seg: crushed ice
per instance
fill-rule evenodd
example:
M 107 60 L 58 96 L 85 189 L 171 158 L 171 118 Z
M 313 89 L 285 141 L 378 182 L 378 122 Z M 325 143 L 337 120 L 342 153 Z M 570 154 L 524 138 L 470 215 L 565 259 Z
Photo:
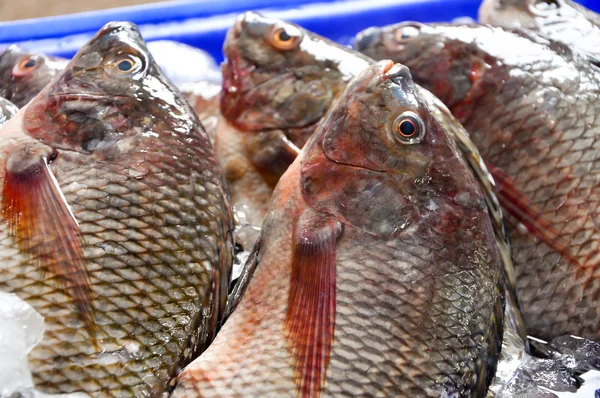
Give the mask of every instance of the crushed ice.
M 81 393 L 61 395 L 54 395 L 44 394 L 35 390 L 31 372 L 28 366 L 27 354 L 41 341 L 44 334 L 45 326 L 43 317 L 30 305 L 13 293 L 0 292 L 0 342 L 0 398 L 18 396 L 28 398 L 49 398 L 66 397 L 73 398 L 86 397 L 87 395 Z

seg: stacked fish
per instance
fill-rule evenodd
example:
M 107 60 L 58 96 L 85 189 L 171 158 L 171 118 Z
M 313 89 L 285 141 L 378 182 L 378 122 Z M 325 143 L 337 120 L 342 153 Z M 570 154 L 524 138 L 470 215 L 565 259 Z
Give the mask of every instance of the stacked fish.
M 249 12 L 240 15 L 225 39 L 221 86 L 209 81 L 177 81 L 179 89 L 163 73 L 133 23 L 107 23 L 70 61 L 9 47 L 0 54 L 0 219 L 0 299 L 3 310 L 0 340 L 10 341 L 17 321 L 28 327 L 15 343 L 0 343 L 0 353 L 15 359 L 12 369 L 1 360 L 0 396 L 35 396 L 70 393 L 95 397 L 302 397 L 355 396 L 450 397 L 561 397 L 577 391 L 600 395 L 600 301 L 600 172 L 600 49 L 600 17 L 568 0 L 485 0 L 480 12 L 481 25 L 401 23 L 358 33 L 352 50 L 290 23 Z

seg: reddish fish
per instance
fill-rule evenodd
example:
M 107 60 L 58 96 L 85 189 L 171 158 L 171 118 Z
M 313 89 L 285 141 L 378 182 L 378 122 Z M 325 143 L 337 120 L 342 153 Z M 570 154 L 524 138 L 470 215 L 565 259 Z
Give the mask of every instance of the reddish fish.
M 259 227 L 266 213 L 273 188 L 281 176 L 293 161 L 301 148 L 320 123 L 324 115 L 350 79 L 372 62 L 366 57 L 352 53 L 348 50 L 294 24 L 264 17 L 252 12 L 248 12 L 241 15 L 228 33 L 223 50 L 227 60 L 223 65 L 223 88 L 221 100 L 221 111 L 227 122 L 222 124 L 223 132 L 217 131 L 215 141 L 215 149 L 229 183 L 234 205 L 245 213 L 249 222 Z
M 378 395 L 419 397 L 459 396 L 484 397 L 494 371 L 502 336 L 503 291 L 502 268 L 483 194 L 447 131 L 429 111 L 406 67 L 387 61 L 373 65 L 353 79 L 298 157 L 279 182 L 258 244 L 251 256 L 244 278 L 252 277 L 239 304 L 210 348 L 182 373 L 173 397 L 220 396 L 287 396 Z
M 9 100 L 19 107 L 24 106 L 34 97 L 61 71 L 66 67 L 68 61 L 62 58 L 36 53 L 31 53 L 13 44 L 0 53 L 0 96 Z
M 0 290 L 16 294 L 31 304 L 45 319 L 46 335 L 28 356 L 36 387 L 47 393 L 83 392 L 101 397 L 160 396 L 180 370 L 203 349 L 215 335 L 225 307 L 232 263 L 232 214 L 223 179 L 208 138 L 192 109 L 156 65 L 136 27 L 129 23 L 111 23 L 102 28 L 51 83 L 0 130 L 0 269 Z
M 515 255 L 516 280 L 524 318 L 530 334 L 548 340 L 556 336 L 571 334 L 600 340 L 600 256 L 600 232 L 595 217 L 600 208 L 600 193 L 596 169 L 600 167 L 599 139 L 600 83 L 598 68 L 563 44 L 546 39 L 534 33 L 484 26 L 425 25 L 406 23 L 363 33 L 356 45 L 374 58 L 392 58 L 412 68 L 414 79 L 442 99 L 467 129 L 484 158 L 495 166 L 502 205 L 531 231 L 542 233 L 525 234 L 513 219 L 510 235 Z M 528 201 L 533 207 L 523 207 Z

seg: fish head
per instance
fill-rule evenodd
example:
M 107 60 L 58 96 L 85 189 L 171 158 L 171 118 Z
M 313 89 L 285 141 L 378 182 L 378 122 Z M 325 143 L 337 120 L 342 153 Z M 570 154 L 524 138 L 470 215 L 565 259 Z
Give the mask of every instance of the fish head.
M 438 97 L 454 112 L 454 107 L 482 94 L 481 85 L 491 62 L 488 55 L 481 50 L 477 42 L 477 33 L 485 33 L 488 38 L 492 32 L 488 27 L 483 27 L 487 32 L 482 32 L 471 26 L 455 26 L 444 24 L 433 24 L 429 25 L 413 22 L 406 22 L 382 28 L 374 28 L 368 29 L 358 35 L 355 44 L 357 49 L 376 59 L 392 59 L 409 67 L 415 80 Z M 463 120 L 460 114 L 454 114 L 459 120 Z
M 568 14 L 574 11 L 570 4 L 563 0 L 484 0 L 479 9 L 479 20 L 484 23 L 498 24 L 509 27 L 518 27 L 532 29 L 536 29 L 541 22 L 545 19 L 550 18 L 566 13 Z M 570 9 L 570 11 L 565 10 Z
M 224 46 L 224 54 L 228 60 L 222 65 L 224 79 L 221 106 L 223 115 L 239 128 L 246 131 L 299 128 L 316 124 L 323 116 L 343 88 L 345 82 L 368 65 L 371 61 L 300 27 L 295 24 L 265 17 L 253 12 L 246 12 L 240 16 L 228 33 Z
M 419 224 L 443 206 L 455 208 L 459 214 L 474 203 L 480 208 L 484 207 L 475 180 L 469 172 L 450 135 L 431 112 L 413 80 L 407 67 L 390 61 L 381 61 L 363 72 L 352 81 L 305 147 L 301 175 L 303 194 L 305 201 L 318 210 L 333 214 L 346 223 L 378 236 L 390 236 L 400 232 L 409 225 Z
M 187 130 L 198 120 L 191 116 L 192 112 L 173 86 L 163 75 L 150 54 L 136 26 L 127 22 L 111 22 L 103 27 L 76 55 L 67 66 L 28 106 L 23 118 L 23 126 L 28 134 L 55 148 L 96 156 L 103 159 L 110 159 L 127 152 L 134 146 L 143 146 L 157 140 L 165 131 L 175 132 Z
M 67 60 L 38 53 L 31 53 L 15 45 L 11 45 L 0 53 L 0 97 L 4 97 L 20 107 L 24 106 L 48 84 L 67 64 Z

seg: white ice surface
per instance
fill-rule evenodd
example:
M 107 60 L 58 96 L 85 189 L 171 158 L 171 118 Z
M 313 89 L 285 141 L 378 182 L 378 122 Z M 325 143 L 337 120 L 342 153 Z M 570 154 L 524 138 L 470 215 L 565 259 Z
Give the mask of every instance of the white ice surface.
M 15 294 L 0 292 L 0 398 L 8 397 L 17 392 L 28 398 L 74 398 L 87 397 L 87 395 L 79 393 L 59 395 L 44 394 L 34 389 L 31 372 L 28 366 L 27 355 L 42 339 L 45 329 L 44 319 L 34 308 Z
M 7 395 L 16 390 L 33 387 L 33 383 L 31 373 L 28 367 L 27 355 L 41 339 L 44 333 L 44 321 L 41 315 L 30 305 L 14 294 L 0 292 L 0 395 Z
M 220 83 L 222 79 L 221 69 L 211 55 L 204 51 L 197 48 L 179 42 L 164 40 L 160 40 L 147 43 L 148 48 L 156 61 L 164 73 L 174 84 L 178 86 L 184 83 L 203 81 L 208 81 L 216 83 Z
M 600 389 L 600 371 L 593 370 L 581 375 L 581 378 L 585 380 L 584 384 L 579 389 L 576 393 L 563 392 L 559 392 L 551 391 L 560 398 L 594 398 L 599 395 L 595 395 L 596 390 Z

